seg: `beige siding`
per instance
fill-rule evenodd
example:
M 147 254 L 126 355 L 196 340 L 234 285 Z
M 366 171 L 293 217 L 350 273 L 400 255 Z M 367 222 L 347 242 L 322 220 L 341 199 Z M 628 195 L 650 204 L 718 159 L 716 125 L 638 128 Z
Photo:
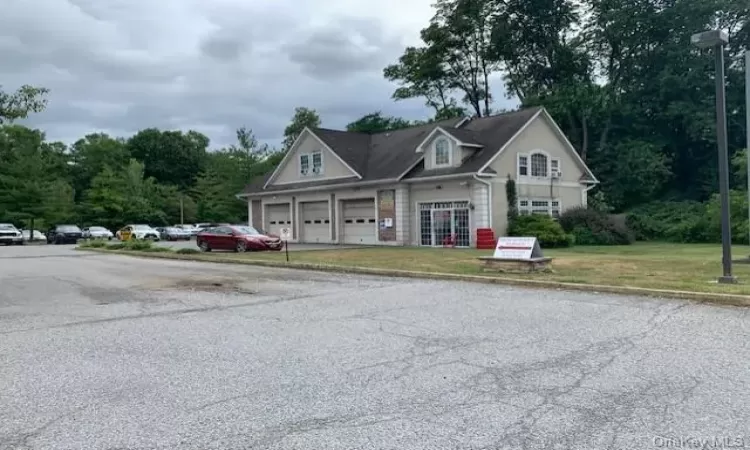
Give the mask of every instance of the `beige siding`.
M 291 149 L 288 157 L 284 162 L 271 185 L 275 185 L 289 183 L 297 183 L 303 181 L 315 181 L 338 178 L 352 177 L 356 175 L 343 164 L 338 157 L 328 150 L 325 147 L 319 139 L 309 132 L 305 132 L 305 134 L 299 141 L 295 147 Z M 315 152 L 313 151 L 321 151 L 323 156 L 323 173 L 318 175 L 310 173 L 306 176 L 301 176 L 300 171 L 299 154 Z
M 451 153 L 451 166 L 460 166 L 461 162 L 463 159 L 463 152 L 461 147 L 457 145 L 455 141 L 452 137 L 448 136 L 443 133 L 438 131 L 435 135 L 424 144 L 421 149 L 424 153 L 425 169 L 428 170 L 439 168 L 434 166 L 434 146 L 437 140 L 441 138 L 445 138 L 449 144 Z
M 534 150 L 542 150 L 554 158 L 560 158 L 560 169 L 563 175 L 561 179 L 555 182 L 568 183 L 577 183 L 584 173 L 584 169 L 571 154 L 564 141 L 560 138 L 544 116 L 540 115 L 530 123 L 489 167 L 496 171 L 501 178 L 506 178 L 510 175 L 522 183 L 522 180 L 518 180 L 517 171 L 517 154 L 529 154 Z
M 518 197 L 560 201 L 562 210 L 583 205 L 584 186 L 578 182 L 585 170 L 571 153 L 566 144 L 558 135 L 544 116 L 540 115 L 530 123 L 489 167 L 498 172 L 498 178 L 493 181 L 492 224 L 496 235 L 501 236 L 505 234 L 507 227 L 507 201 L 505 185 L 508 175 L 516 181 Z M 560 179 L 537 179 L 529 177 L 519 177 L 517 171 L 517 154 L 530 154 L 533 150 L 540 150 L 548 154 L 550 158 L 559 158 L 562 175 Z
M 419 238 L 418 203 L 449 201 L 471 201 L 471 184 L 467 183 L 463 187 L 460 181 L 451 181 L 449 182 L 434 182 L 416 183 L 411 185 L 409 208 L 410 226 L 409 245 L 419 245 Z M 474 222 L 473 217 L 470 217 L 471 240 L 472 244 L 475 238 L 474 233 Z

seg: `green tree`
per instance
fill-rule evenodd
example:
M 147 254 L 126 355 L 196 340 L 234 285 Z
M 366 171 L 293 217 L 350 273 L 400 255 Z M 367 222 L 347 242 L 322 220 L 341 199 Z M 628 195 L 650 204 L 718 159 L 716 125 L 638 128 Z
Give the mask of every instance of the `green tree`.
M 385 116 L 379 111 L 365 115 L 350 123 L 346 126 L 346 130 L 351 132 L 370 133 L 374 133 L 405 128 L 413 126 L 413 123 L 401 118 L 389 116 Z
M 103 133 L 96 133 L 87 135 L 73 144 L 70 149 L 70 154 L 72 181 L 76 191 L 77 200 L 80 200 L 85 190 L 89 188 L 94 177 L 107 167 L 117 171 L 125 169 L 129 163 L 130 155 L 125 140 L 121 138 L 115 138 Z
M 149 128 L 138 132 L 127 141 L 127 148 L 130 155 L 145 164 L 145 176 L 154 178 L 157 182 L 174 185 L 184 190 L 192 187 L 196 178 L 204 168 L 209 139 L 204 135 L 195 131 L 189 131 L 185 133 L 178 131 L 163 131 L 153 128 Z
M 9 220 L 14 222 L 29 221 L 29 226 L 34 228 L 34 222 L 41 219 L 48 224 L 53 220 L 69 220 L 73 204 L 72 189 L 65 179 L 57 145 L 46 145 L 44 134 L 40 131 L 17 125 L 6 125 L 0 128 L 0 167 L 0 215 L 4 216 L 4 220 Z
M 0 85 L 0 125 L 6 123 L 10 123 L 18 119 L 26 119 L 30 113 L 35 113 L 40 112 L 45 109 L 47 102 L 46 95 L 50 92 L 46 88 L 24 85 L 14 92 L 10 93 L 3 91 Z
M 283 150 L 286 151 L 291 147 L 297 138 L 305 128 L 316 128 L 321 126 L 321 118 L 315 110 L 305 107 L 296 107 L 290 124 L 285 128 L 284 133 Z

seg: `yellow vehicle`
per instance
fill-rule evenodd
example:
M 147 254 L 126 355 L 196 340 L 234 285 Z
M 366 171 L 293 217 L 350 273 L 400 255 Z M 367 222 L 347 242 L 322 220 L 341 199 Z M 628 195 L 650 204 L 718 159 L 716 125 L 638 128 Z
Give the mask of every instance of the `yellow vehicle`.
M 121 241 L 127 241 L 133 239 L 137 239 L 139 240 L 144 239 L 156 241 L 160 240 L 159 232 L 147 225 L 128 225 L 118 230 L 116 234 L 117 238 Z
M 125 226 L 116 232 L 116 234 L 117 238 L 121 241 L 127 241 L 134 237 L 133 232 L 132 226 Z

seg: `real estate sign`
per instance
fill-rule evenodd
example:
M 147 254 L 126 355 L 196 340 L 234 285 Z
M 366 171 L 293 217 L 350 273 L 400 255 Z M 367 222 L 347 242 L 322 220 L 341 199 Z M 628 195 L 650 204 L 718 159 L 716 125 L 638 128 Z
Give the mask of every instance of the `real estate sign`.
M 536 237 L 499 237 L 493 257 L 501 259 L 506 259 L 527 260 L 533 258 L 539 258 L 544 257 Z

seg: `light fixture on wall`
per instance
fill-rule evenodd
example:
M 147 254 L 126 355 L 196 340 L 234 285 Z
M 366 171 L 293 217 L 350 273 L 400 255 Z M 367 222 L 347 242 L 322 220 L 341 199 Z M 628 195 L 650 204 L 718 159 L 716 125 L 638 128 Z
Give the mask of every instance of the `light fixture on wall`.
M 437 190 L 441 190 L 442 188 L 442 186 L 441 185 L 437 185 L 436 188 Z
M 460 186 L 466 186 L 470 183 L 468 181 L 464 181 L 460 183 Z
M 475 206 L 471 201 L 468 205 L 468 206 L 470 210 L 474 210 L 475 208 Z

